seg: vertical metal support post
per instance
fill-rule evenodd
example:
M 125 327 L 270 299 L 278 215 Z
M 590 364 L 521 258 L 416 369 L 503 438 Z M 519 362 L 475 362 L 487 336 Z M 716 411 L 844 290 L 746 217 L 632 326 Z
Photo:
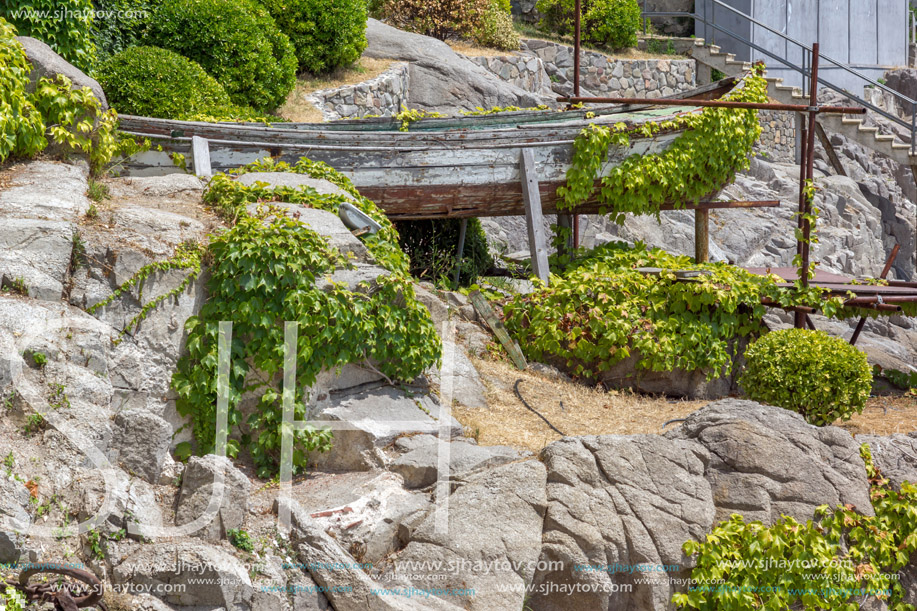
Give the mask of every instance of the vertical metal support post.
M 695 261 L 697 264 L 709 262 L 709 210 L 703 209 L 695 209 L 694 213 L 695 219 Z
M 573 215 L 573 246 L 574 250 L 579 248 L 580 242 L 580 215 Z
M 574 97 L 580 97 L 580 66 L 581 44 L 581 0 L 576 0 L 575 5 L 574 26 L 575 24 L 574 47 Z
M 541 201 L 538 181 L 535 172 L 535 164 L 532 149 L 526 148 L 521 151 L 520 159 L 522 186 L 526 215 L 526 219 L 533 271 L 538 278 L 547 284 L 549 280 L 549 269 Z
M 468 222 L 468 218 L 462 218 L 460 226 L 460 230 L 455 265 L 455 269 L 453 281 L 453 286 L 458 290 L 460 277 L 462 260 L 463 258 L 465 241 Z
M 819 50 L 819 43 L 813 43 L 812 52 L 808 121 L 804 164 L 800 168 L 800 193 L 799 210 L 802 226 L 803 240 L 797 245 L 802 259 L 800 282 L 804 288 L 809 286 L 810 254 L 811 223 L 802 217 L 812 211 L 805 193 L 806 183 L 814 178 L 814 163 L 816 122 L 818 114 L 817 88 L 818 84 Z M 805 316 L 797 312 L 795 322 L 797 328 L 805 328 Z
M 647 0 L 643 0 L 643 14 L 642 18 L 643 24 L 643 33 L 645 37 L 648 33 L 647 20 L 646 14 L 647 12 Z
M 557 227 L 562 228 L 569 229 L 571 233 L 569 238 L 559 245 L 558 255 L 571 255 L 574 248 L 573 231 L 574 233 L 574 215 L 566 214 L 557 214 Z

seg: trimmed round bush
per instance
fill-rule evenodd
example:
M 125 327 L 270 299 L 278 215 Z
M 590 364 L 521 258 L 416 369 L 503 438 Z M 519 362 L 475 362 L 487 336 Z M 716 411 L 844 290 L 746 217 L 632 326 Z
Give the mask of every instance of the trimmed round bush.
M 582 35 L 585 42 L 617 49 L 636 46 L 637 42 L 637 33 L 641 25 L 641 10 L 637 0 L 582 0 Z M 564 35 L 572 35 L 574 31 L 574 0 L 538 0 L 536 6 L 542 17 L 539 27 L 544 31 Z
M 234 104 L 252 107 L 263 112 L 269 112 L 282 104 L 295 84 L 297 62 L 294 49 L 287 36 L 282 33 L 266 9 L 250 0 L 164 0 L 150 20 L 147 41 L 149 45 L 168 49 L 195 61 L 221 84 Z
M 514 27 L 508 2 L 501 0 L 491 0 L 488 10 L 479 16 L 478 22 L 473 30 L 472 37 L 475 43 L 482 46 L 511 51 L 519 49 L 520 41 Z
M 802 329 L 790 329 L 767 333 L 746 349 L 746 367 L 739 384 L 752 400 L 786 408 L 801 414 L 809 423 L 820 426 L 830 424 L 839 418 L 845 420 L 863 411 L 872 387 L 872 371 L 868 364 L 866 355 L 842 339 L 829 336 L 825 332 Z
M 170 119 L 183 119 L 193 115 L 213 113 L 230 105 L 230 99 L 223 87 L 196 63 L 172 51 L 154 47 L 134 47 L 115 55 L 102 63 L 97 71 L 97 79 L 106 93 L 110 103 L 119 113 Z
M 367 45 L 365 33 L 367 22 L 367 0 L 262 0 L 261 4 L 270 12 L 280 29 L 288 36 L 294 47 L 300 70 L 314 74 L 327 73 L 340 66 L 350 65 L 360 57 Z

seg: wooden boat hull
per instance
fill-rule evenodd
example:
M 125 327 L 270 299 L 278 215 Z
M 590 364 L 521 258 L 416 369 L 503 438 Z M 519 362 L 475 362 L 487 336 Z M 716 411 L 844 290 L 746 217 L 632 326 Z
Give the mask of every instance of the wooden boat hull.
M 522 150 L 532 149 L 544 214 L 557 213 L 557 189 L 564 184 L 572 161 L 574 140 L 588 124 L 625 125 L 630 129 L 651 121 L 660 123 L 686 113 L 700 112 L 688 98 L 718 97 L 735 86 L 736 79 L 727 80 L 673 97 L 686 100 L 685 106 L 672 107 L 634 106 L 603 107 L 569 111 L 522 112 L 494 115 L 421 119 L 411 124 L 410 132 L 398 131 L 399 123 L 391 118 L 314 124 L 215 124 L 123 116 L 120 127 L 125 133 L 150 138 L 156 150 L 135 155 L 124 163 L 130 175 L 160 175 L 178 171 L 169 155 L 178 152 L 191 162 L 191 138 L 196 137 L 207 139 L 212 170 L 224 172 L 266 157 L 295 164 L 302 156 L 330 165 L 350 178 L 356 188 L 395 220 L 524 215 L 521 162 Z M 628 147 L 612 148 L 600 175 L 605 175 L 629 156 L 662 153 L 682 132 L 669 130 L 650 138 L 633 137 Z M 600 213 L 599 202 L 594 198 L 577 207 L 575 213 Z

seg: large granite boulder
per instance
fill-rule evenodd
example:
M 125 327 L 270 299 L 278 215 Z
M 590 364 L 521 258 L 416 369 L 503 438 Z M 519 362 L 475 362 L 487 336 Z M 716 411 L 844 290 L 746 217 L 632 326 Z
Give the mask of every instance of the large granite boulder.
M 176 506 L 175 521 L 177 526 L 189 525 L 203 518 L 200 528 L 189 534 L 213 541 L 218 541 L 226 537 L 227 531 L 242 528 L 248 509 L 248 499 L 251 492 L 251 483 L 241 471 L 234 467 L 228 458 L 211 455 L 201 457 L 192 457 L 183 473 L 181 489 Z M 206 520 L 213 499 L 216 511 Z
M 32 70 L 29 76 L 31 83 L 31 91 L 33 91 L 38 81 L 45 77 L 53 79 L 58 73 L 72 80 L 74 88 L 89 87 L 95 96 L 101 103 L 103 111 L 108 109 L 107 99 L 102 88 L 98 82 L 65 60 L 44 42 L 30 37 L 20 36 L 16 38 L 23 47 L 27 57 L 32 66 Z
M 748 401 L 729 399 L 711 404 L 689 416 L 682 426 L 663 436 L 612 436 L 567 438 L 549 445 L 541 455 L 547 469 L 547 506 L 541 563 L 534 579 L 535 593 L 529 605 L 536 611 L 571 609 L 612 609 L 624 611 L 668 610 L 672 594 L 685 588 L 695 559 L 684 556 L 681 545 L 688 540 L 701 540 L 720 522 L 735 512 L 770 525 L 785 514 L 803 522 L 813 518 L 816 506 L 852 504 L 863 514 L 872 515 L 868 483 L 856 441 L 842 428 L 811 426 L 793 412 Z
M 553 104 L 554 100 L 547 100 L 504 81 L 483 67 L 453 51 L 447 44 L 436 39 L 403 31 L 373 19 L 369 19 L 366 33 L 368 45 L 364 55 L 368 57 L 410 61 L 409 83 L 409 107 L 454 114 L 459 110 L 473 110 L 477 107 L 490 108 L 497 106 L 509 106 L 530 107 L 544 103 Z

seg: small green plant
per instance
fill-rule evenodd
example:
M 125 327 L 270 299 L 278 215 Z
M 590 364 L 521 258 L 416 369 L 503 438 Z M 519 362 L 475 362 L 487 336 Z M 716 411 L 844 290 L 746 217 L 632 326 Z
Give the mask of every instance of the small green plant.
M 97 529 L 93 529 L 86 532 L 86 541 L 91 553 L 92 557 L 98 560 L 104 560 L 106 555 L 102 535 Z
M 0 607 L 5 611 L 24 611 L 27 603 L 26 599 L 18 589 L 10 585 L 6 585 L 4 591 L 0 595 Z
M 99 211 L 94 201 L 88 208 L 85 214 L 87 220 L 93 221 L 97 221 L 99 217 Z
M 50 391 L 49 402 L 49 406 L 54 409 L 69 408 L 72 406 L 66 393 L 66 389 L 63 384 L 53 383 L 49 385 Z
M 9 292 L 25 296 L 29 295 L 27 286 L 23 278 L 19 277 L 11 279 L 5 279 L 2 289 L 5 292 Z
M 30 351 L 26 353 L 26 356 L 29 356 L 34 363 L 39 369 L 43 369 L 46 365 L 48 361 L 48 357 L 45 353 L 34 351 Z
M 800 413 L 810 424 L 827 426 L 839 418 L 845 420 L 864 410 L 872 385 L 872 373 L 865 354 L 841 339 L 832 337 L 823 332 L 800 329 L 790 329 L 767 333 L 746 349 L 746 368 L 739 383 L 751 399 L 786 408 Z
M 107 185 L 98 181 L 91 177 L 88 182 L 87 197 L 95 203 L 100 203 L 110 198 L 110 193 Z
M 394 115 L 394 118 L 401 123 L 399 130 L 404 132 L 409 131 L 411 123 L 426 118 L 441 118 L 446 116 L 438 112 L 431 112 L 419 109 L 410 109 L 405 106 L 402 106 L 402 111 Z
M 16 463 L 15 458 L 11 450 L 4 459 L 3 464 L 7 470 L 7 478 L 11 475 Z
M 875 378 L 882 377 L 898 388 L 907 392 L 912 395 L 917 396 L 917 371 L 905 372 L 899 370 L 888 368 L 883 368 L 877 364 L 874 366 L 873 373 Z
M 72 242 L 70 266 L 71 273 L 80 267 L 84 262 L 86 254 L 85 245 L 79 230 L 75 229 L 72 235 Z M 91 210 L 94 205 L 90 205 Z
M 226 534 L 229 541 L 233 546 L 242 551 L 249 552 L 253 552 L 254 548 L 249 533 L 243 529 L 229 529 Z
M 38 413 L 31 413 L 28 417 L 23 429 L 24 434 L 29 435 L 35 434 L 45 429 L 46 425 L 46 421 L 42 414 Z
M 294 47 L 265 8 L 251 0 L 163 0 L 150 20 L 146 44 L 170 50 L 197 63 L 223 87 L 235 105 L 249 106 L 260 112 L 269 112 L 282 104 L 295 84 L 297 61 Z

